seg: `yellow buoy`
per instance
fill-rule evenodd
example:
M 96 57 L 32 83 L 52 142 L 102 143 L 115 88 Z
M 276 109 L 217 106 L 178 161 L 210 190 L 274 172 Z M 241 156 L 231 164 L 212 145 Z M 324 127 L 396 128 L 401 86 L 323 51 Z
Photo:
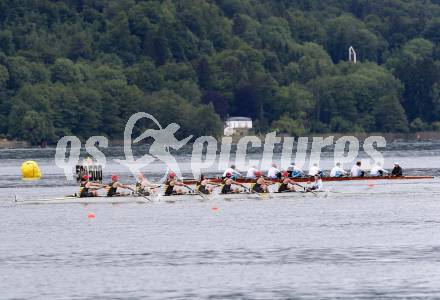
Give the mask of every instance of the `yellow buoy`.
M 22 175 L 22 179 L 25 180 L 36 180 L 41 178 L 41 173 L 40 169 L 38 165 L 35 161 L 27 161 L 23 163 L 21 167 Z

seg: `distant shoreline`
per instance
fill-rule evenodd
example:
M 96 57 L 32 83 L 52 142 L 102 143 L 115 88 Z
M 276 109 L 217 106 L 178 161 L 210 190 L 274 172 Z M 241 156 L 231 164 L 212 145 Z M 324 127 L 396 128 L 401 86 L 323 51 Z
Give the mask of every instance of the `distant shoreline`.
M 379 133 L 375 132 L 371 133 L 315 133 L 303 135 L 300 137 L 307 137 L 311 138 L 316 137 L 324 137 L 333 136 L 337 139 L 343 136 L 354 136 L 361 140 L 365 139 L 366 137 L 373 136 L 384 136 L 387 141 L 404 140 L 440 140 L 440 131 L 425 131 L 423 132 L 401 133 Z M 7 149 L 28 148 L 30 149 L 34 148 L 36 149 L 44 147 L 39 146 L 32 146 L 25 141 L 10 140 L 4 139 L 0 139 L 0 149 Z M 109 143 L 110 146 L 123 146 L 123 140 L 115 139 L 117 140 L 110 140 Z M 235 143 L 244 135 L 232 135 L 233 141 Z M 265 134 L 257 134 L 258 137 L 264 139 Z M 49 149 L 57 144 L 48 144 Z M 278 135 L 283 137 L 288 135 Z

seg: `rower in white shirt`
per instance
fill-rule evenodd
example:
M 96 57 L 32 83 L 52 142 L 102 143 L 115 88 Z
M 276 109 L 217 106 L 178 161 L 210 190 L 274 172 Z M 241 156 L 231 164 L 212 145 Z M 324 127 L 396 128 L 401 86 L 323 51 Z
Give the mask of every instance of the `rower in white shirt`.
M 296 178 L 301 177 L 305 174 L 303 172 L 293 161 L 290 166 L 289 165 L 288 170 L 290 177 Z
M 317 163 L 314 163 L 312 167 L 309 170 L 309 171 L 308 175 L 310 176 L 314 176 L 318 174 L 318 176 L 321 172 L 321 171 Z
M 350 172 L 350 176 L 353 177 L 364 177 L 365 173 L 365 172 L 361 167 L 361 161 L 357 161 L 355 165 L 352 168 Z
M 341 163 L 339 162 L 337 163 L 336 163 L 335 167 L 333 167 L 330 173 L 330 177 L 342 177 L 348 175 L 348 171 L 347 173 L 341 166 Z
M 223 178 L 226 177 L 226 174 L 230 173 L 232 178 L 237 177 L 242 177 L 241 172 L 240 174 L 237 170 L 236 172 L 236 167 L 235 165 L 231 165 L 231 167 L 225 170 L 225 172 L 223 174 Z
M 255 167 L 257 166 L 253 166 L 247 171 L 246 178 L 252 179 L 256 179 L 256 172 L 259 170 Z
M 375 166 L 374 165 L 370 171 L 370 175 L 373 176 L 382 176 L 386 174 L 389 174 L 389 172 L 387 171 L 382 167 L 380 162 L 377 162 Z
M 310 187 L 307 188 L 306 191 L 319 191 L 323 190 L 323 183 L 320 175 L 316 174 L 315 176 L 314 174 L 314 181 L 315 182 L 311 183 Z
M 268 178 L 272 179 L 276 179 L 281 177 L 281 173 L 279 169 L 278 169 L 276 164 L 272 164 L 272 167 L 269 168 L 267 175 Z

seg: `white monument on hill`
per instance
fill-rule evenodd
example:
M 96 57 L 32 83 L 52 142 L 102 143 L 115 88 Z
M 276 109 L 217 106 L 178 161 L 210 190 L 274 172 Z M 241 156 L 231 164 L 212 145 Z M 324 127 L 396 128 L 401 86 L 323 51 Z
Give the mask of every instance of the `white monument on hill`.
M 233 134 L 237 132 L 237 130 L 247 130 L 252 129 L 253 124 L 252 123 L 252 119 L 247 117 L 231 117 L 226 120 L 225 125 L 224 131 L 224 135 L 228 136 Z

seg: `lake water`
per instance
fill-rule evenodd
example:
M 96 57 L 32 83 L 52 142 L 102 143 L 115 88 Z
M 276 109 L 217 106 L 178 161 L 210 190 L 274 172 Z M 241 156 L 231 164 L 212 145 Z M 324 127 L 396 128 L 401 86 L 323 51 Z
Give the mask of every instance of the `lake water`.
M 359 182 L 326 184 L 325 188 L 334 192 L 330 196 L 282 199 L 222 201 L 137 204 L 105 205 L 12 205 L 13 194 L 23 198 L 65 195 L 76 191 L 75 183 L 66 181 L 53 162 L 54 150 L 23 150 L 0 150 L 0 299 L 177 299 L 206 298 L 219 299 L 354 298 L 440 298 L 440 180 Z M 384 153 L 387 167 L 395 160 L 399 160 L 408 174 L 440 175 L 440 143 L 434 141 L 416 142 L 400 141 L 390 145 Z M 38 160 L 45 178 L 37 182 L 22 182 L 19 177 L 21 163 L 28 158 Z M 131 175 L 111 160 L 105 171 L 106 175 L 118 171 L 126 182 Z M 189 154 L 184 153 L 177 155 L 185 175 L 189 177 Z M 154 165 L 149 171 L 150 175 L 160 177 L 160 165 Z M 111 158 L 120 158 L 121 148 L 111 148 Z M 323 165 L 332 165 L 329 153 L 324 155 Z M 216 174 L 217 170 L 210 169 L 207 174 Z M 97 217 L 87 218 L 91 212 Z

